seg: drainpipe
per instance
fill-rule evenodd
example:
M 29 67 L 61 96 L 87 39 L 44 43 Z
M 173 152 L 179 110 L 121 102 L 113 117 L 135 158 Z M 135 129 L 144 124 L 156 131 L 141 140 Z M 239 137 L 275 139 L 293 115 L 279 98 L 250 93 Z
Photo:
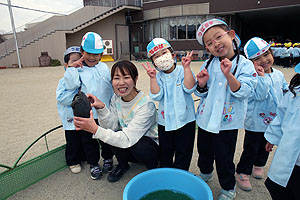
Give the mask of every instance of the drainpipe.
M 9 12 L 10 14 L 11 24 L 14 36 L 16 48 L 17 57 L 19 66 L 20 70 L 21 68 L 21 63 L 19 51 L 18 46 L 17 37 L 15 27 L 13 15 L 11 5 L 11 1 L 9 0 L 7 0 L 8 4 Z

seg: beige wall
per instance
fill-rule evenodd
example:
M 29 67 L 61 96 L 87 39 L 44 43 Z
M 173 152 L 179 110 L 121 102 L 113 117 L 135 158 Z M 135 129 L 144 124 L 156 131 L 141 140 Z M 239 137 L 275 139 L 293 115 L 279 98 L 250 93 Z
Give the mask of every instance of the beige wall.
M 204 15 L 209 14 L 209 3 L 200 3 L 198 4 L 186 4 L 182 5 L 170 6 L 158 8 L 151 9 L 149 10 L 143 11 L 144 15 L 144 20 L 149 20 L 167 17 L 183 16 L 188 15 Z
M 65 50 L 66 39 L 65 38 L 65 32 L 63 31 L 58 31 L 39 40 L 32 44 L 27 46 L 20 49 L 20 56 L 21 62 L 24 67 L 33 66 L 39 66 L 39 62 L 38 58 L 41 54 L 41 52 L 48 52 L 48 55 L 53 59 L 57 59 L 61 61 L 62 64 L 63 62 L 63 54 Z M 18 64 L 16 52 L 14 52 L 14 53 L 0 60 L 0 66 L 12 67 L 13 64 Z
M 108 17 L 108 18 L 103 19 L 75 33 L 68 33 L 66 36 L 66 45 L 67 47 L 75 45 L 80 45 L 81 41 L 82 38 L 85 33 L 90 31 L 95 32 L 101 35 L 102 39 L 107 40 L 113 40 L 114 55 L 114 59 L 120 58 L 116 56 L 116 43 L 115 24 L 125 24 L 125 15 L 124 11 L 122 11 Z M 120 34 L 124 37 L 119 37 L 120 35 L 118 32 L 118 47 L 120 47 L 120 42 L 125 40 L 128 41 L 128 30 L 126 33 L 122 28 L 122 33 Z

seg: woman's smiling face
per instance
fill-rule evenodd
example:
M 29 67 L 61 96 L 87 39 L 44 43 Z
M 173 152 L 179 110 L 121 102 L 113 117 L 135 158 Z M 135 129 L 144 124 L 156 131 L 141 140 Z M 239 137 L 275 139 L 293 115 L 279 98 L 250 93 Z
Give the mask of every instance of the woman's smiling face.
M 124 101 L 131 101 L 137 95 L 136 86 L 136 79 L 135 82 L 127 70 L 124 71 L 125 74 L 123 75 L 118 67 L 115 71 L 115 72 L 112 79 L 112 84 L 115 94 L 118 94 L 116 95 L 121 96 Z

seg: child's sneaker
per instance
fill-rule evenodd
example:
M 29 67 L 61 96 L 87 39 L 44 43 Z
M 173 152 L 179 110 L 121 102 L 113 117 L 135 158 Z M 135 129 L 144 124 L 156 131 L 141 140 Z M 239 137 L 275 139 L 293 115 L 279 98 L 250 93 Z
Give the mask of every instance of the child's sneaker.
M 263 167 L 253 166 L 252 175 L 254 178 L 258 179 L 262 179 L 264 176 L 264 168 Z
M 103 168 L 102 169 L 103 173 L 107 173 L 112 171 L 113 167 L 113 160 L 111 159 L 105 159 L 103 162 Z
M 212 173 L 208 174 L 204 174 L 200 172 L 199 176 L 203 181 L 208 182 L 212 180 L 213 178 L 213 177 Z
M 96 180 L 101 178 L 103 174 L 102 175 L 102 171 L 100 167 L 101 166 L 92 166 L 91 164 L 90 169 L 91 175 L 91 179 Z
M 237 174 L 235 175 L 237 183 L 238 183 L 238 185 L 242 190 L 247 191 L 251 191 L 252 189 L 251 183 L 250 183 L 249 179 L 249 175 L 244 174 L 240 173 L 242 174 Z
M 69 166 L 70 169 L 72 173 L 76 174 L 81 172 L 81 168 L 80 164 L 75 165 Z
M 221 192 L 221 193 L 218 198 L 218 200 L 232 200 L 236 197 L 236 193 L 235 188 L 232 190 L 226 190 L 222 189 Z

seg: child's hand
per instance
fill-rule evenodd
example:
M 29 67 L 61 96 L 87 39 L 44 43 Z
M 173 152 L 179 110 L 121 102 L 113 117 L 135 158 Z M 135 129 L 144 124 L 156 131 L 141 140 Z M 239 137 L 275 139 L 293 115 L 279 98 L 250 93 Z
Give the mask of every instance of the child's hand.
M 274 145 L 269 143 L 268 141 L 265 148 L 267 152 L 271 152 Z
M 232 62 L 228 59 L 226 58 L 222 60 L 221 63 L 220 68 L 221 66 L 221 70 L 225 76 L 229 75 L 231 72 Z
M 264 76 L 264 70 L 262 66 L 259 66 L 255 61 L 254 64 L 255 69 L 259 76 L 265 77 Z
M 145 62 L 147 63 L 147 68 L 143 63 L 142 65 L 147 72 L 148 75 L 151 79 L 156 78 L 156 69 L 152 68 L 149 62 Z
M 204 69 L 200 71 L 196 76 L 196 77 L 198 81 L 199 86 L 202 88 L 204 88 L 209 78 L 209 75 L 206 69 Z
M 193 53 L 193 51 L 189 52 L 191 53 L 188 53 L 186 57 L 183 57 L 181 61 L 184 68 L 188 68 L 190 66 L 191 60 Z
M 97 109 L 103 109 L 105 106 L 106 105 L 95 96 L 91 94 L 87 94 L 87 96 L 90 102 L 91 102 L 91 106 Z
M 93 117 L 93 113 L 91 109 L 90 114 L 90 118 L 86 118 L 76 117 L 74 115 L 74 121 L 75 129 L 78 130 L 84 130 L 91 133 L 95 134 L 97 132 L 98 126 L 95 121 Z
M 82 62 L 84 61 L 84 57 L 82 54 L 82 57 L 78 60 L 72 63 L 69 67 L 75 67 L 76 68 L 81 67 L 82 68 L 83 67 L 83 63 Z

